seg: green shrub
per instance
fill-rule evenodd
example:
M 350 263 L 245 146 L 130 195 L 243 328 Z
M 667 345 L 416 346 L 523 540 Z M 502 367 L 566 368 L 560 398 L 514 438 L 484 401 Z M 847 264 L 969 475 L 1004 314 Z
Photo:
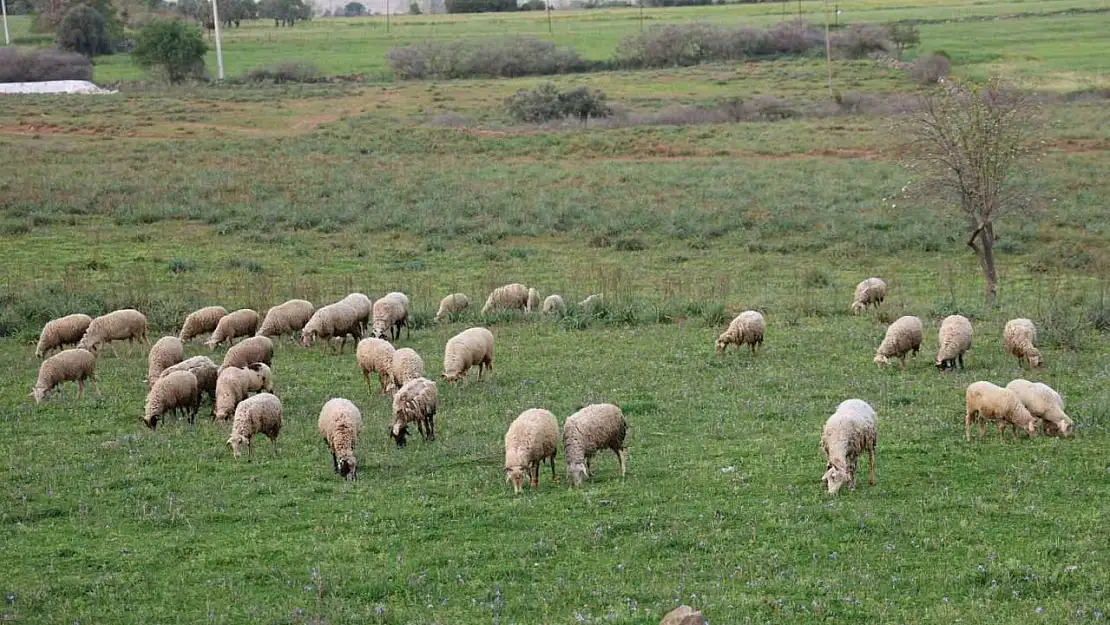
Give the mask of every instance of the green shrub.
M 554 83 L 545 83 L 532 90 L 521 90 L 506 99 L 505 103 L 508 114 L 515 120 L 530 123 L 541 123 L 571 117 L 577 118 L 584 123 L 590 118 L 601 118 L 609 116 L 611 111 L 606 103 L 606 97 L 603 92 L 582 87 L 569 91 L 561 91 Z
M 397 79 L 424 79 L 428 78 L 447 79 L 478 77 L 514 77 L 532 75 L 551 75 L 587 71 L 595 66 L 583 59 L 572 48 L 560 48 L 548 41 L 527 36 L 501 39 L 419 43 L 390 49 L 385 58 Z
M 136 39 L 133 57 L 141 67 L 158 71 L 172 84 L 182 83 L 189 78 L 198 78 L 204 75 L 204 58 L 207 48 L 200 29 L 177 19 L 153 23 L 143 28 Z
M 106 20 L 95 8 L 82 4 L 77 4 L 68 10 L 60 21 L 56 30 L 56 46 L 63 51 L 78 53 L 88 58 L 113 52 L 112 42 L 109 37 Z
M 0 82 L 30 82 L 60 80 L 90 80 L 92 76 L 92 66 L 89 59 L 79 54 L 63 52 L 56 50 L 33 50 L 21 51 L 14 47 L 0 48 Z
M 321 80 L 321 76 L 315 65 L 309 62 L 299 61 L 284 61 L 275 65 L 259 67 L 249 70 L 243 78 L 243 82 L 254 83 L 270 83 L 274 84 L 297 83 L 313 83 Z

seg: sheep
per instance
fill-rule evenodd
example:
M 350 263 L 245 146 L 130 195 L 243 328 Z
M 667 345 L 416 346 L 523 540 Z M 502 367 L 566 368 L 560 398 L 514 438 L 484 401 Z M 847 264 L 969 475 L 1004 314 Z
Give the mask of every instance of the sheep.
M 868 307 L 873 306 L 877 308 L 882 304 L 885 298 L 886 288 L 886 284 L 882 279 L 875 277 L 871 277 L 860 282 L 856 287 L 853 301 L 850 308 L 853 313 L 857 315 L 865 311 Z
M 919 352 L 923 337 L 923 326 L 921 320 L 915 316 L 902 316 L 889 326 L 873 360 L 879 366 L 888 362 L 890 357 L 895 357 L 899 358 L 901 368 L 904 369 L 906 356 L 911 350 L 914 356 Z
M 460 313 L 468 308 L 470 304 L 469 298 L 464 293 L 455 293 L 445 296 L 441 301 L 438 310 L 434 318 L 437 322 L 442 320 L 449 314 L 456 314 Z
M 963 354 L 971 348 L 973 334 L 971 321 L 960 315 L 950 315 L 944 319 L 940 327 L 938 337 L 938 352 L 934 363 L 938 369 L 943 370 L 955 368 L 958 363 L 960 369 L 964 369 Z
M 435 382 L 422 377 L 409 381 L 396 392 L 393 399 L 393 409 L 394 419 L 390 434 L 399 449 L 405 446 L 409 424 L 416 423 L 419 431 L 426 441 L 435 441 L 434 420 L 438 405 L 438 394 Z
M 315 310 L 311 302 L 301 299 L 292 299 L 271 308 L 267 312 L 255 336 L 260 336 L 272 338 L 286 334 L 292 334 L 301 330 L 312 316 Z
M 763 341 L 766 327 L 765 320 L 761 313 L 749 310 L 741 313 L 732 320 L 726 330 L 718 336 L 715 343 L 717 356 L 723 355 L 729 344 L 733 344 L 740 348 L 745 344 L 749 345 L 752 354 L 756 353 Z
M 534 288 L 529 288 L 526 303 L 525 311 L 530 313 L 539 311 L 540 301 L 540 294 L 538 290 Z
M 365 328 L 370 322 L 373 304 L 373 300 L 365 294 L 356 292 L 350 294 L 340 301 L 340 303 L 347 304 L 357 311 L 360 330 Z
M 189 314 L 184 321 L 182 328 L 178 336 L 183 341 L 188 341 L 203 334 L 215 331 L 221 319 L 227 315 L 227 310 L 221 306 L 208 306 L 195 311 Z
M 196 356 L 180 362 L 165 369 L 161 372 L 160 377 L 164 377 L 176 371 L 188 371 L 196 377 L 198 384 L 198 393 L 206 394 L 212 403 L 214 411 L 217 381 L 219 370 L 216 364 L 208 356 Z
M 96 358 L 92 353 L 84 349 L 76 348 L 64 350 L 45 359 L 40 365 L 36 383 L 32 386 L 31 396 L 37 404 L 47 400 L 52 390 L 64 382 L 75 381 L 78 385 L 78 398 L 84 398 L 84 381 L 89 378 L 97 391 L 96 365 Z
M 257 312 L 251 309 L 240 309 L 223 316 L 205 345 L 213 350 L 224 342 L 233 342 L 235 338 L 253 336 L 259 326 L 260 318 Z
M 175 371 L 159 378 L 149 391 L 147 395 L 143 421 L 152 431 L 156 429 L 159 421 L 168 412 L 172 410 L 178 412 L 184 411 L 187 415 L 190 423 L 194 423 L 196 415 L 199 409 L 199 391 L 197 378 L 189 371 Z
M 371 393 L 373 392 L 370 382 L 370 374 L 377 372 L 382 394 L 387 393 L 391 380 L 391 370 L 393 358 L 395 351 L 394 347 L 385 339 L 371 338 L 362 339 L 358 344 L 356 351 L 356 358 Z
M 226 444 L 231 448 L 234 458 L 238 459 L 241 454 L 241 448 L 245 444 L 247 448 L 248 463 L 252 458 L 252 438 L 261 432 L 272 442 L 275 454 L 278 454 L 277 440 L 283 425 L 283 409 L 280 399 L 271 394 L 260 394 L 244 400 L 236 406 L 230 436 Z
M 566 419 L 563 429 L 563 441 L 566 470 L 573 486 L 577 488 L 591 473 L 590 460 L 598 450 L 611 449 L 619 459 L 621 478 L 625 477 L 627 465 L 627 448 L 624 443 L 627 430 L 627 423 L 621 409 L 615 405 L 602 403 L 586 406 Z
M 505 462 L 506 482 L 512 483 L 516 494 L 523 492 L 523 480 L 527 473 L 532 487 L 537 489 L 540 467 L 546 459 L 550 461 L 553 482 L 555 478 L 555 465 L 559 435 L 557 419 L 550 411 L 543 409 L 529 409 L 520 414 L 510 425 L 505 436 Z
M 858 458 L 864 451 L 868 453 L 870 462 L 868 483 L 873 486 L 876 482 L 875 471 L 875 453 L 877 441 L 877 428 L 875 411 L 870 405 L 860 399 L 849 399 L 840 403 L 833 414 L 827 420 L 824 426 L 820 444 L 826 459 L 826 471 L 822 477 L 822 484 L 826 487 L 829 494 L 836 495 L 845 484 L 854 486 L 858 465 Z
M 592 294 L 577 304 L 586 314 L 592 314 L 603 302 L 603 298 L 602 294 Z
M 979 439 L 984 440 L 987 420 L 997 421 L 1000 434 L 1004 436 L 1006 427 L 1012 426 L 1014 440 L 1017 440 L 1017 428 L 1025 429 L 1031 438 L 1036 436 L 1038 422 L 1030 413 L 1016 393 L 1006 388 L 999 387 L 987 381 L 978 381 L 969 385 L 966 390 L 965 432 L 967 441 L 971 441 L 971 427 L 977 416 L 979 423 Z
M 343 353 L 348 335 L 353 336 L 356 341 L 360 340 L 362 336 L 360 325 L 360 311 L 350 304 L 340 302 L 324 306 L 316 311 L 302 330 L 301 339 L 302 346 L 307 347 L 317 338 L 323 339 L 323 350 L 328 351 L 328 341 L 333 338 L 342 338 L 342 342 L 338 351 L 339 355 Z
M 1028 362 L 1030 368 L 1036 368 L 1043 365 L 1043 358 L 1040 351 L 1034 345 L 1036 338 L 1036 328 L 1031 320 L 1023 318 L 1009 320 L 1004 329 L 1004 346 L 1006 353 L 1017 358 L 1020 366 L 1023 362 Z
M 495 288 L 488 297 L 481 311 L 483 315 L 499 310 L 526 310 L 528 302 L 528 289 L 524 284 L 512 283 Z
M 253 363 L 261 362 L 270 365 L 272 361 L 274 346 L 270 338 L 263 336 L 254 336 L 243 340 L 230 348 L 226 353 L 220 368 L 235 367 L 241 368 Z
M 154 385 L 165 369 L 184 360 L 184 343 L 177 336 L 165 336 L 158 340 L 148 354 L 148 370 L 147 379 L 148 391 Z
M 333 470 L 346 480 L 357 480 L 357 461 L 354 451 L 362 425 L 361 413 L 353 402 L 342 398 L 333 398 L 325 403 L 320 413 L 318 421 L 318 429 L 323 437 L 333 458 Z
M 409 313 L 408 298 L 404 294 L 395 292 L 386 295 L 374 302 L 372 316 L 372 336 L 376 338 L 386 338 L 387 332 L 391 340 L 395 341 L 400 338 L 401 327 L 406 328 L 406 336 L 410 336 L 407 321 Z
M 35 354 L 37 358 L 43 358 L 52 351 L 56 349 L 60 350 L 69 345 L 75 346 L 79 343 L 92 321 L 89 315 L 77 313 L 49 321 L 44 326 L 40 334 Z
M 213 420 L 226 420 L 232 417 L 237 405 L 247 397 L 251 391 L 273 393 L 272 373 L 271 368 L 263 363 L 253 363 L 244 368 L 229 367 L 222 370 L 219 374 L 216 385 L 216 393 Z
M 542 306 L 542 312 L 546 315 L 554 314 L 561 315 L 565 313 L 566 309 L 566 305 L 564 299 L 559 295 L 553 294 L 544 299 Z
M 399 389 L 407 382 L 414 379 L 424 377 L 424 364 L 422 359 L 416 351 L 410 348 L 402 348 L 394 352 L 390 366 L 390 379 L 392 388 Z
M 466 330 L 449 339 L 445 347 L 443 379 L 453 382 L 465 378 L 471 367 L 478 366 L 478 379 L 481 379 L 483 368 L 492 371 L 494 355 L 494 336 L 487 328 L 475 327 Z
M 146 317 L 139 311 L 132 309 L 121 309 L 93 319 L 77 346 L 95 354 L 102 344 L 108 344 L 114 355 L 118 355 L 111 343 L 115 341 L 127 340 L 131 346 L 137 339 L 144 346 L 148 345 L 147 335 L 148 323 Z
M 1052 435 L 1058 434 L 1067 437 L 1073 433 L 1074 423 L 1070 417 L 1064 412 L 1064 401 L 1060 394 L 1046 384 L 1040 383 L 1035 383 L 1022 379 L 1015 379 L 1005 387 L 1016 395 L 1031 415 L 1045 422 L 1045 435 Z

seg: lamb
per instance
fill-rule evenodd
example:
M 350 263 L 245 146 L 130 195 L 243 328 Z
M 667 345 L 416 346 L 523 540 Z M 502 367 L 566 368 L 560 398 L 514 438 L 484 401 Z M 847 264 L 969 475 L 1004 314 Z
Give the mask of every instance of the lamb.
M 1022 379 L 1016 379 L 1007 384 L 1006 388 L 1015 394 L 1032 416 L 1045 422 L 1045 435 L 1055 435 L 1070 436 L 1074 430 L 1074 422 L 1064 411 L 1064 401 L 1060 394 L 1046 384 L 1040 383 L 1035 383 Z
M 391 362 L 390 369 L 391 386 L 395 389 L 399 389 L 407 382 L 414 379 L 424 377 L 424 364 L 422 359 L 416 351 L 410 348 L 402 348 L 394 352 Z
M 347 304 L 357 311 L 360 329 L 364 329 L 370 322 L 373 304 L 373 300 L 365 294 L 356 292 L 350 294 L 340 301 L 340 303 Z
M 511 424 L 505 436 L 505 463 L 506 481 L 512 483 L 516 494 L 523 492 L 523 480 L 527 473 L 532 487 L 537 489 L 539 470 L 545 459 L 550 461 L 553 482 L 555 478 L 555 464 L 559 434 L 557 419 L 551 412 L 544 409 L 529 409 L 520 414 Z
M 935 362 L 937 368 L 943 370 L 955 368 L 957 363 L 960 369 L 964 369 L 963 354 L 970 349 L 972 342 L 972 324 L 966 317 L 959 315 L 950 315 L 944 319 L 940 327 L 938 339 L 938 351 Z
M 870 405 L 860 399 L 849 399 L 840 403 L 833 414 L 827 420 L 824 426 L 820 444 L 827 461 L 825 473 L 822 478 L 822 483 L 827 489 L 829 494 L 836 495 L 845 484 L 854 487 L 859 456 L 866 451 L 869 456 L 870 466 L 868 483 L 875 485 L 875 453 L 877 441 L 877 428 L 875 411 Z
M 885 298 L 886 284 L 882 279 L 875 277 L 871 277 L 860 282 L 855 289 L 854 299 L 850 307 L 853 313 L 857 315 L 865 311 L 868 307 L 873 306 L 877 308 L 882 304 Z
M 254 336 L 243 340 L 230 348 L 226 353 L 220 369 L 231 367 L 243 368 L 252 363 L 260 363 L 271 364 L 274 350 L 274 345 L 270 338 L 263 336 Z
M 391 340 L 396 341 L 400 336 L 401 327 L 406 328 L 406 336 L 408 336 L 408 328 L 407 321 L 409 313 L 408 298 L 401 293 L 394 292 L 386 295 L 373 304 L 372 336 L 378 338 L 385 338 L 388 333 Z
M 217 383 L 219 371 L 217 366 L 208 356 L 196 356 L 182 361 L 163 370 L 160 377 L 164 377 L 176 371 L 188 371 L 196 377 L 198 384 L 198 393 L 206 394 L 212 402 L 214 410 Z
M 987 420 L 997 421 L 1000 434 L 1004 435 L 1007 426 L 1012 427 L 1014 439 L 1017 440 L 1017 428 L 1025 429 L 1031 438 L 1036 436 L 1038 422 L 1030 413 L 1016 393 L 1006 388 L 999 387 L 987 381 L 977 381 L 968 386 L 966 392 L 965 434 L 967 440 L 971 441 L 971 427 L 977 416 L 979 421 L 979 440 L 984 439 Z
M 897 357 L 900 361 L 900 367 L 904 369 L 906 355 L 912 351 L 914 357 L 919 352 L 923 337 L 923 326 L 921 320 L 915 316 L 902 316 L 889 326 L 873 360 L 879 366 L 888 362 L 890 357 Z
M 273 392 L 272 373 L 271 369 L 263 363 L 252 363 L 247 368 L 231 367 L 223 369 L 219 374 L 216 385 L 216 393 L 213 420 L 227 420 L 232 417 L 237 405 L 246 398 L 250 392 Z
M 242 446 L 246 445 L 247 449 L 248 463 L 252 458 L 252 438 L 261 432 L 273 443 L 275 455 L 278 453 L 277 440 L 283 425 L 283 409 L 280 399 L 271 394 L 261 394 L 249 398 L 240 403 L 236 408 L 230 436 L 227 443 L 236 459 L 240 458 Z
M 449 339 L 445 347 L 443 379 L 453 382 L 465 378 L 471 367 L 478 366 L 478 379 L 481 379 L 483 368 L 492 371 L 494 354 L 494 336 L 487 328 L 475 327 L 466 330 Z
M 1035 368 L 1043 365 L 1043 359 L 1040 351 L 1033 345 L 1036 341 L 1036 329 L 1031 319 L 1019 318 L 1008 321 L 1004 329 L 1004 347 L 1007 354 L 1014 356 L 1018 359 L 1020 365 L 1027 361 L 1030 368 Z
M 213 350 L 218 346 L 226 342 L 230 342 L 239 337 L 248 337 L 254 335 L 260 323 L 260 318 L 257 312 L 251 309 L 240 309 L 223 316 L 219 321 L 216 328 L 205 345 Z
M 383 394 L 388 392 L 388 388 L 391 381 L 391 369 L 395 349 L 387 340 L 375 338 L 367 338 L 361 340 L 358 344 L 356 352 L 356 358 L 371 393 L 370 373 L 378 373 L 381 390 Z
M 490 293 L 481 311 L 483 315 L 499 310 L 526 310 L 528 302 L 528 289 L 523 284 L 513 283 L 498 287 Z
M 719 335 L 715 342 L 717 356 L 722 355 L 730 344 L 734 344 L 739 348 L 745 344 L 749 345 L 752 354 L 756 353 L 764 338 L 766 324 L 763 315 L 756 311 L 749 310 L 741 313 L 732 320 L 725 332 Z
M 93 319 L 88 315 L 78 313 L 69 315 L 47 322 L 41 331 L 35 354 L 39 359 L 43 358 L 52 351 L 56 349 L 60 350 L 69 345 L 77 346 Z
M 318 428 L 326 443 L 333 458 L 333 470 L 347 480 L 357 479 L 357 461 L 354 451 L 362 425 L 361 413 L 353 402 L 342 398 L 333 398 L 324 404 L 318 420 Z
M 148 325 L 146 317 L 138 311 L 133 309 L 121 309 L 93 319 L 77 346 L 95 354 L 102 344 L 108 344 L 115 355 L 115 350 L 111 343 L 115 341 L 127 340 L 131 346 L 137 339 L 143 346 L 148 345 L 147 334 Z
M 566 419 L 563 429 L 563 441 L 566 470 L 573 486 L 578 487 L 591 473 L 590 460 L 598 450 L 609 448 L 617 455 L 620 466 L 621 477 L 625 477 L 627 461 L 627 448 L 624 443 L 627 430 L 627 422 L 619 407 L 612 404 L 593 404 L 584 407 Z
M 593 294 L 577 304 L 586 314 L 592 314 L 603 302 L 603 298 L 602 294 Z
M 302 346 L 307 347 L 317 338 L 324 339 L 324 350 L 328 350 L 328 341 L 333 338 L 342 338 L 342 342 L 338 351 L 342 355 L 348 335 L 353 336 L 356 341 L 362 338 L 360 323 L 360 311 L 349 304 L 339 302 L 324 306 L 316 311 L 302 330 L 301 341 Z
M 202 334 L 213 332 L 217 327 L 221 319 L 227 315 L 227 310 L 221 306 L 208 306 L 195 311 L 187 316 L 178 337 L 183 341 L 188 341 Z
M 165 336 L 158 340 L 148 354 L 148 371 L 147 378 L 148 390 L 152 387 L 166 368 L 181 362 L 184 358 L 184 343 L 176 336 Z
M 75 381 L 78 385 L 78 397 L 82 398 L 84 394 L 84 384 L 86 379 L 91 379 L 95 391 L 97 389 L 96 366 L 96 358 L 92 353 L 84 349 L 77 348 L 64 350 L 44 360 L 40 366 L 36 382 L 32 387 L 31 394 L 37 404 L 47 400 L 53 389 L 64 382 Z M 64 400 L 64 391 L 62 395 Z
M 542 307 L 542 312 L 546 315 L 555 314 L 560 315 L 565 314 L 566 309 L 566 305 L 563 298 L 559 295 L 553 294 L 545 298 Z
M 421 377 L 409 381 L 396 392 L 393 399 L 393 409 L 394 419 L 391 430 L 391 436 L 399 448 L 405 446 L 409 424 L 416 423 L 419 431 L 426 441 L 435 441 L 434 420 L 438 405 L 438 394 L 435 382 Z
M 540 295 L 538 290 L 534 288 L 529 288 L 528 291 L 527 300 L 525 310 L 527 312 L 536 312 L 539 310 L 540 302 Z
M 191 373 L 187 371 L 175 371 L 159 378 L 149 391 L 147 395 L 143 421 L 151 430 L 155 430 L 159 422 L 165 414 L 171 411 L 179 412 L 184 411 L 187 415 L 190 423 L 194 423 L 196 415 L 199 409 L 199 391 L 197 378 Z
M 316 310 L 311 302 L 301 299 L 292 299 L 271 308 L 267 312 L 255 336 L 260 336 L 272 338 L 286 334 L 292 334 L 302 329 Z
M 444 319 L 447 315 L 460 313 L 468 308 L 470 303 L 469 299 L 465 294 L 459 293 L 455 293 L 445 296 L 441 301 L 439 307 L 434 319 L 438 322 Z

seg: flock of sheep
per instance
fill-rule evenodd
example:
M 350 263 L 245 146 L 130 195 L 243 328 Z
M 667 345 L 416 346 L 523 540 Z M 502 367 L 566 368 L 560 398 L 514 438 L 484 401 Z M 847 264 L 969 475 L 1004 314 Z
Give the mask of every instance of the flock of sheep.
M 393 346 L 408 327 L 409 298 L 395 291 L 375 301 L 359 292 L 317 309 L 309 301 L 294 299 L 269 309 L 263 319 L 249 308 L 230 312 L 216 305 L 188 314 L 178 336 L 161 337 L 148 352 L 148 393 L 142 421 L 153 430 L 170 413 L 183 414 L 193 423 L 203 394 L 211 399 L 213 420 L 232 422 L 228 445 L 237 459 L 245 446 L 249 460 L 252 455 L 251 440 L 261 433 L 276 444 L 283 422 L 281 401 L 273 394 L 273 338 L 298 333 L 305 348 L 320 340 L 325 350 L 336 344 L 341 355 L 349 336 L 357 341 L 356 360 L 371 393 L 375 392 L 370 375 L 378 374 L 378 392 L 392 396 L 393 421 L 388 434 L 403 448 L 412 424 L 426 441 L 434 441 L 438 394 L 436 383 L 425 376 L 424 361 L 414 349 Z M 40 359 L 55 349 L 77 344 L 43 360 L 31 395 L 39 403 L 63 382 L 74 381 L 81 396 L 87 379 L 96 384 L 96 355 L 100 347 L 124 340 L 148 344 L 146 317 L 127 308 L 95 318 L 78 313 L 48 322 L 41 332 L 36 354 Z M 1074 426 L 1058 393 L 1045 384 L 1016 379 L 1003 388 L 985 381 L 974 382 L 966 390 L 965 435 L 970 441 L 972 425 L 978 420 L 981 440 L 988 421 L 995 421 L 1003 435 L 1007 427 L 1035 436 L 1043 421 L 1045 435 L 1070 436 Z M 842 402 L 825 424 L 821 442 L 827 461 L 823 482 L 831 494 L 854 482 L 860 454 L 870 455 L 869 483 L 875 482 L 876 413 L 869 404 L 856 398 Z M 590 460 L 598 450 L 611 449 L 618 457 L 622 478 L 627 467 L 626 419 L 614 404 L 591 404 L 566 419 L 561 436 L 567 475 L 575 487 L 591 474 Z M 519 494 L 526 478 L 536 488 L 542 463 L 550 462 L 553 480 L 560 432 L 556 416 L 544 409 L 529 409 L 520 414 L 509 427 L 504 439 L 506 479 Z M 334 472 L 350 480 L 357 476 L 355 449 L 363 422 L 359 408 L 346 398 L 333 398 L 322 406 L 317 426 L 332 455 Z M 488 329 L 474 326 L 456 335 L 445 343 L 443 380 L 460 381 L 476 366 L 478 380 L 494 366 L 494 336 Z M 924 329 L 919 317 L 903 316 L 889 326 L 873 360 L 880 366 L 896 357 L 903 369 L 907 355 L 919 353 Z M 541 303 L 536 289 L 513 283 L 493 290 L 481 312 L 509 309 L 557 314 L 567 309 L 561 296 L 551 295 Z M 972 341 L 972 324 L 965 316 L 951 315 L 941 323 L 935 366 L 941 370 L 960 367 Z M 719 356 L 731 345 L 759 350 L 767 325 L 762 313 L 749 310 L 738 314 L 714 342 Z M 1003 335 L 1006 352 L 1032 367 L 1043 365 L 1032 321 L 1016 318 L 1006 324 Z M 869 278 L 858 285 L 850 309 L 857 314 L 884 302 L 887 286 L 880 278 Z M 218 367 L 207 355 L 185 358 L 184 343 L 209 332 L 208 348 L 235 341 Z M 469 308 L 469 298 L 457 292 L 442 298 L 435 320 Z M 586 311 L 599 304 L 602 296 L 594 294 L 579 304 Z

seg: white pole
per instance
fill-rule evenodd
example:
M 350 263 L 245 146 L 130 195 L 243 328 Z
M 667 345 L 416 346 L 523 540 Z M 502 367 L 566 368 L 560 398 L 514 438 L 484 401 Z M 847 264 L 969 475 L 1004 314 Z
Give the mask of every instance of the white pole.
M 218 79 L 223 81 L 225 74 L 222 53 L 220 33 L 220 23 L 217 5 L 217 0 L 211 0 L 213 12 L 213 19 L 215 35 L 217 59 L 218 65 Z
M 7 16 L 6 7 L 6 0 L 0 0 L 0 9 L 2 9 L 4 30 L 5 40 L 5 45 L 10 45 L 10 37 L 9 33 Z

